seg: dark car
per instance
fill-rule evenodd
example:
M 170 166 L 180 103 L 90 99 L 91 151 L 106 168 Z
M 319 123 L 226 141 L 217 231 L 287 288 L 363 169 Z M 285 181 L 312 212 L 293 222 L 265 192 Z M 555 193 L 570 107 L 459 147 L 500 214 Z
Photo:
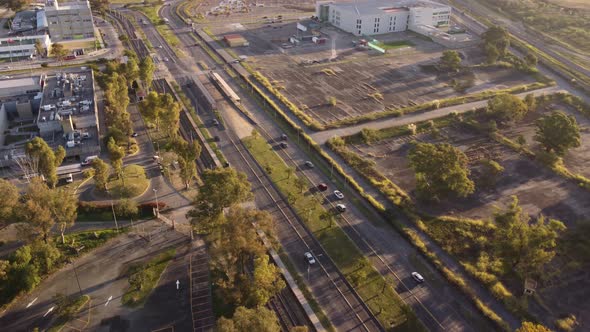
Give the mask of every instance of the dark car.
M 288 140 L 288 136 L 286 134 L 282 134 L 281 136 L 281 140 L 285 141 Z
M 284 142 L 283 142 L 278 145 L 282 148 L 287 148 L 288 146 L 288 144 Z
M 229 168 L 230 167 L 230 163 L 226 161 L 226 163 L 225 161 L 223 166 L 226 168 Z
M 214 136 L 214 141 L 216 142 L 220 142 L 220 137 L 218 136 Z
M 318 190 L 322 191 L 326 191 L 328 188 L 327 184 L 323 183 L 321 183 L 317 186 Z

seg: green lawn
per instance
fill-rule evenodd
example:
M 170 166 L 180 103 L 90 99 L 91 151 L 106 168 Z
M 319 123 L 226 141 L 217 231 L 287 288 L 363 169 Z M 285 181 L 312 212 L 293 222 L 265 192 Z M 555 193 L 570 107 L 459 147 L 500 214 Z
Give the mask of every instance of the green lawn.
M 396 49 L 406 47 L 410 47 L 415 45 L 412 42 L 404 40 L 400 41 L 384 42 L 382 42 L 376 43 L 378 44 L 376 45 L 386 50 L 392 49 Z
M 149 185 L 149 182 L 146 177 L 145 171 L 141 166 L 135 165 L 129 165 L 123 168 L 123 176 L 118 179 L 114 174 L 110 179 L 108 183 L 108 187 L 114 198 L 118 199 L 123 198 L 132 198 L 140 195 L 146 191 Z
M 135 10 L 138 10 L 145 14 L 151 22 L 152 24 L 157 25 L 161 24 L 162 22 L 159 16 L 158 17 L 158 12 L 161 7 L 161 5 L 153 4 L 148 6 L 138 5 L 134 5 L 129 8 L 131 8 Z
M 126 292 L 122 298 L 122 303 L 127 306 L 132 307 L 137 307 L 143 305 L 149 295 L 158 283 L 161 275 L 170 261 L 171 261 L 175 254 L 176 249 L 172 248 L 160 254 L 143 264 L 134 266 L 130 268 L 127 274 L 130 280 L 131 280 L 134 275 L 142 273 L 144 278 L 137 284 L 141 286 L 134 286 L 131 282 Z
M 308 194 L 303 195 L 296 185 L 296 175 L 289 174 L 288 167 L 284 162 L 260 136 L 251 136 L 244 139 L 246 145 L 255 158 L 269 174 L 272 180 L 294 208 L 320 242 L 327 253 L 355 288 L 359 294 L 385 327 L 395 326 L 398 330 L 419 331 L 424 329 L 411 310 L 402 301 L 393 288 L 393 280 L 386 281 L 372 266 L 354 244 L 338 226 L 329 220 L 336 217 L 332 212 L 327 212 L 320 203 L 320 199 Z

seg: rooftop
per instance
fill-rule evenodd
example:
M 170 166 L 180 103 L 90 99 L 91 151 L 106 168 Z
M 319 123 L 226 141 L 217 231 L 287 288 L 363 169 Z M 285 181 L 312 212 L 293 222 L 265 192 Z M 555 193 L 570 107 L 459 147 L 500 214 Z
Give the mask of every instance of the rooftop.
M 29 77 L 24 77 L 26 78 L 8 79 L 4 80 L 0 80 L 0 89 L 26 87 L 39 84 L 39 78 Z
M 356 11 L 357 15 L 374 15 L 394 12 L 398 10 L 402 10 L 413 7 L 439 8 L 447 6 L 446 5 L 426 0 L 361 0 L 353 2 L 345 2 L 331 3 L 330 6 L 347 11 Z

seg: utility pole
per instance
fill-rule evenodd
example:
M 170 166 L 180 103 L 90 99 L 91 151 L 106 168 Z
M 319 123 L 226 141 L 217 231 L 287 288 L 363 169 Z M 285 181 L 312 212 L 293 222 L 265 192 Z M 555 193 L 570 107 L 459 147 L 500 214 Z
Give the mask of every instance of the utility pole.
M 155 194 L 156 204 L 156 216 L 159 217 L 159 205 L 157 193 L 158 190 L 154 188 L 153 190 Z
M 110 201 L 113 215 L 114 220 L 117 232 L 119 232 L 118 221 L 117 223 L 116 215 L 114 207 L 113 199 L 112 198 L 112 194 L 109 190 L 107 186 L 106 189 L 106 190 L 110 197 Z

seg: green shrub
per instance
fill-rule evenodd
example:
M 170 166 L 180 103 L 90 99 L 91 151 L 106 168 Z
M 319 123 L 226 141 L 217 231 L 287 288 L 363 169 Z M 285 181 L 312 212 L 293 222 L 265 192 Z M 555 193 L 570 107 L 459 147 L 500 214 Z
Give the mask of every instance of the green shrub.
M 555 320 L 555 324 L 560 331 L 568 332 L 573 331 L 578 324 L 576 317 L 571 314 L 566 317 Z

